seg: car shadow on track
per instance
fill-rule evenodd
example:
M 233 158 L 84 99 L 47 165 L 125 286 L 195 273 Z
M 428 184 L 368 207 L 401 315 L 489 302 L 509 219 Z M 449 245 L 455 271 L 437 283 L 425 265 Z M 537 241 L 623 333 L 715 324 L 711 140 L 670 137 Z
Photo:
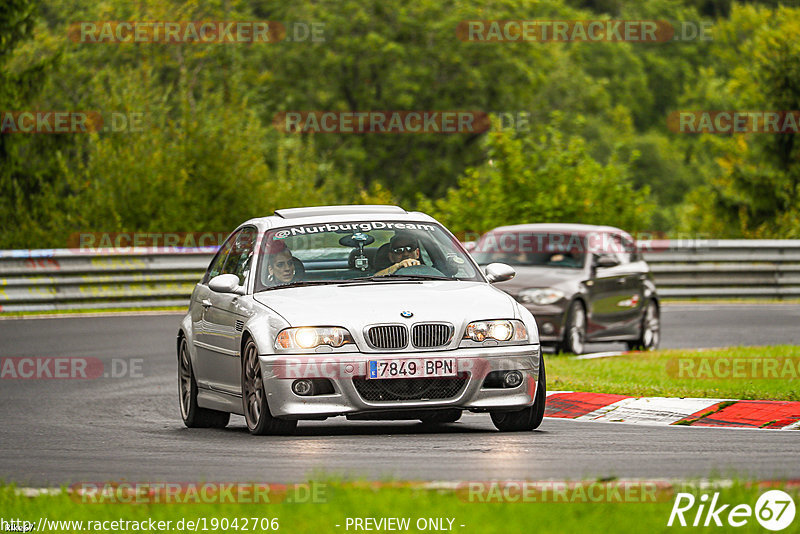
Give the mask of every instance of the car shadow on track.
M 296 429 L 292 434 L 280 437 L 298 438 L 307 437 L 366 436 L 391 435 L 405 436 L 414 435 L 494 434 L 507 436 L 511 436 L 531 433 L 501 433 L 492 427 L 487 415 L 485 425 L 477 426 L 484 421 L 474 420 L 453 423 L 429 424 L 413 421 L 349 421 L 345 420 L 331 421 L 301 421 Z M 224 434 L 250 436 L 247 427 L 237 421 L 232 421 L 230 425 L 223 430 L 205 430 L 195 429 L 190 432 L 213 433 L 218 436 Z M 538 428 L 534 433 L 538 435 L 544 435 L 549 433 Z
M 496 433 L 494 429 L 477 427 L 456 423 L 439 424 L 435 425 L 409 421 L 359 422 L 346 421 L 323 424 L 316 422 L 302 421 L 291 436 L 296 437 L 301 437 L 375 435 L 408 435 L 431 434 L 467 434 Z M 228 431 L 249 434 L 246 426 L 229 426 Z

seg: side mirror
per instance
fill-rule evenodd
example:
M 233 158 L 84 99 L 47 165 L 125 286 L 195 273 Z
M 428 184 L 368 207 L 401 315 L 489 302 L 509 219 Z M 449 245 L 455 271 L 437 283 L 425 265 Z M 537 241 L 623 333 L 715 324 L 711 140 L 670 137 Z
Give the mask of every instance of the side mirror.
M 484 271 L 489 282 L 494 283 L 510 280 L 514 278 L 516 274 L 516 272 L 513 267 L 503 263 L 491 263 L 485 267 Z
M 601 267 L 605 268 L 612 267 L 619 265 L 619 261 L 614 255 L 610 254 L 601 254 L 596 257 L 594 263 L 595 267 Z
M 231 293 L 240 295 L 244 293 L 244 288 L 239 285 L 239 277 L 233 274 L 222 274 L 212 278 L 209 282 L 209 288 L 213 291 L 219 293 Z

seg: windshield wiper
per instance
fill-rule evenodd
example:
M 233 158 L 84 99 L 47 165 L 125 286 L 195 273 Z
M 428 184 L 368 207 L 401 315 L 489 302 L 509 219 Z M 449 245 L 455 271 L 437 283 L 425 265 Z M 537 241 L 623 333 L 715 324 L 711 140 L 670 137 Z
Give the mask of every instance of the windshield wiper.
M 288 288 L 321 285 L 326 285 L 337 284 L 341 282 L 340 280 L 313 280 L 309 281 L 301 281 L 280 285 L 268 287 L 264 288 L 263 291 L 267 291 L 272 290 Z
M 370 281 L 379 282 L 404 281 L 414 281 L 437 280 L 453 280 L 453 279 L 445 276 L 425 275 L 387 275 L 383 276 L 372 276 L 360 277 L 341 281 L 345 283 Z
M 335 284 L 340 285 L 369 282 L 387 282 L 410 281 L 443 280 L 451 281 L 455 279 L 442 276 L 420 275 L 387 275 L 383 276 L 370 276 L 338 280 L 319 280 L 301 281 L 275 286 L 267 287 L 261 290 L 266 291 L 279 289 L 322 285 L 331 285 Z

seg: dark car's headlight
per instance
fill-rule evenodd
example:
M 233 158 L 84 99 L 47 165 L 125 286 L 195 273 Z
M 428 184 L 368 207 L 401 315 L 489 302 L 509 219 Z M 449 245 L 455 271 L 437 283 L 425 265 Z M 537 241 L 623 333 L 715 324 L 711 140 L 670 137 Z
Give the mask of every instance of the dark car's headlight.
M 547 305 L 552 304 L 564 298 L 565 298 L 565 292 L 552 288 L 532 288 L 523 290 L 518 294 L 518 301 L 522 303 L 528 303 L 536 305 Z
M 328 345 L 335 348 L 340 347 L 348 343 L 353 344 L 353 339 L 347 328 L 335 327 L 309 327 L 289 328 L 280 332 L 276 338 L 275 343 L 275 350 L 281 350 L 304 349 L 306 350 L 315 348 L 321 345 Z
M 488 340 L 494 340 L 502 342 L 519 342 L 528 340 L 527 330 L 523 322 L 518 320 L 485 320 L 481 321 L 475 321 L 468 324 L 463 338 L 477 342 L 482 342 Z

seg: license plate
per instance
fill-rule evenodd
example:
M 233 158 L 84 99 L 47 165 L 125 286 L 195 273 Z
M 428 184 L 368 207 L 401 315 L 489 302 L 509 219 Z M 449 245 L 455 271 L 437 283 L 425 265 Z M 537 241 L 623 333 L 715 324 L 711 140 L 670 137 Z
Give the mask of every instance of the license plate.
M 412 378 L 439 377 L 447 377 L 456 376 L 457 372 L 455 358 L 445 358 L 441 359 L 405 359 L 369 361 L 369 368 L 368 379 L 389 379 Z

